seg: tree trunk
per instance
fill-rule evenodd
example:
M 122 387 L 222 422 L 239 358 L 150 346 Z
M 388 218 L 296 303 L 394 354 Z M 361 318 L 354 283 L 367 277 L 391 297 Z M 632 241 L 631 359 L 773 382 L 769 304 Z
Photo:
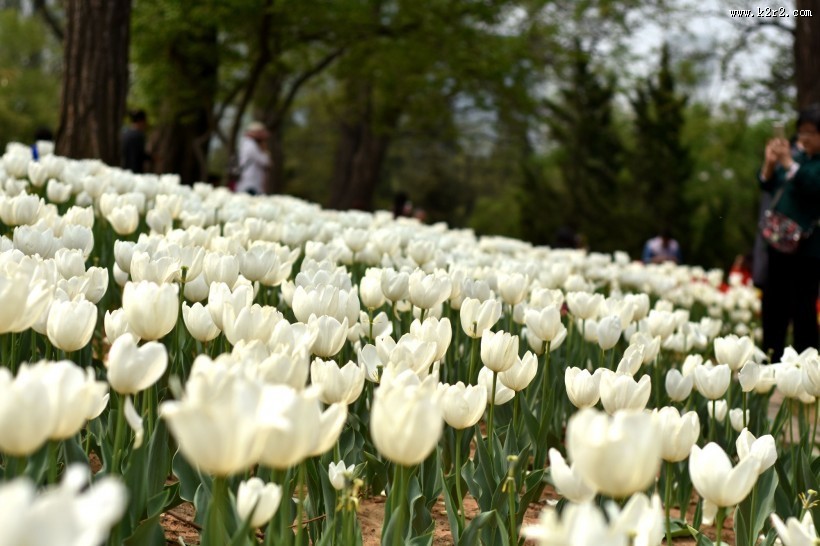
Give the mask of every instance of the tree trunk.
M 64 51 L 64 65 L 59 126 L 56 139 L 56 152 L 74 158 L 98 158 L 111 165 L 120 165 L 120 131 L 125 115 L 128 80 L 128 58 L 131 0 L 67 0 L 65 4 L 66 20 Z
M 795 67 L 798 107 L 803 108 L 814 103 L 820 103 L 820 56 L 820 5 L 820 0 L 796 0 L 795 9 L 800 10 L 811 10 L 811 16 L 799 16 L 795 18 L 795 36 L 794 45 Z
M 178 173 L 184 185 L 207 180 L 208 174 L 207 162 L 209 143 L 213 128 L 211 122 L 217 92 L 218 52 L 217 32 L 215 28 L 205 28 L 199 27 L 180 34 L 170 49 L 168 61 L 174 69 L 176 85 L 182 90 L 166 97 L 152 139 L 152 154 L 155 173 Z
M 330 207 L 338 209 L 348 209 L 371 210 L 373 205 L 373 196 L 381 178 L 382 169 L 391 141 L 391 136 L 398 123 L 400 112 L 398 108 L 383 108 L 377 113 L 374 104 L 372 86 L 368 83 L 356 82 L 349 87 L 354 97 L 353 118 L 340 122 L 340 136 L 336 154 L 332 183 Z

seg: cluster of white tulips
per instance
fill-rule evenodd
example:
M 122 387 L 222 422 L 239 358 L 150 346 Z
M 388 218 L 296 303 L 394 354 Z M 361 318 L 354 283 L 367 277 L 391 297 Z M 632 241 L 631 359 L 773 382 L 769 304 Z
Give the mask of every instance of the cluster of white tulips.
M 454 544 L 491 544 L 656 545 L 689 535 L 701 545 L 720 544 L 727 516 L 732 518 L 737 544 L 817 545 L 819 461 L 815 442 L 820 392 L 820 357 L 815 349 L 788 352 L 775 364 L 757 347 L 759 300 L 753 289 L 701 267 L 632 263 L 627 255 L 551 249 L 376 213 L 331 211 L 285 196 L 250 197 L 207 185 L 181 186 L 175 176 L 136 175 L 93 161 L 74 161 L 48 154 L 34 162 L 28 147 L 10 144 L 0 162 L 0 495 L 1 544 L 165 544 L 159 515 L 187 501 L 194 504 L 203 544 L 361 544 L 357 513 L 360 497 L 387 495 L 381 544 L 431 544 L 436 525 L 431 508 L 443 499 Z M 550 487 L 562 500 L 546 507 L 537 523 L 524 523 L 524 514 Z M 775 416 L 769 412 L 774 392 L 783 400 Z M 464 509 L 469 495 L 478 511 Z

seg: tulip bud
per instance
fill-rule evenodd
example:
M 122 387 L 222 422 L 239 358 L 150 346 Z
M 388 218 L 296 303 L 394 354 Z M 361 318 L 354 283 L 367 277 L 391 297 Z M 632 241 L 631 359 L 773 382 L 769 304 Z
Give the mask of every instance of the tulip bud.
M 86 346 L 92 338 L 97 317 L 97 309 L 94 304 L 86 300 L 74 301 L 55 301 L 52 305 L 48 315 L 47 332 L 49 340 L 56 347 L 66 352 L 76 351 Z
M 527 351 L 523 357 L 517 358 L 515 364 L 508 370 L 499 374 L 498 378 L 502 384 L 516 392 L 524 390 L 532 381 L 537 373 L 538 363 L 537 357 L 531 352 Z
M 617 344 L 622 332 L 619 317 L 616 315 L 611 315 L 598 321 L 596 333 L 597 335 L 597 342 L 602 350 L 608 350 L 612 348 Z
M 516 392 L 507 387 L 501 382 L 497 380 L 495 384 L 495 390 L 496 394 L 494 400 L 491 399 L 493 388 L 493 373 L 491 369 L 486 367 L 482 367 L 478 376 L 478 384 L 487 390 L 488 404 L 493 404 L 497 406 L 505 404 L 514 398 Z
M 467 298 L 462 303 L 460 311 L 460 320 L 462 328 L 467 335 L 472 338 L 480 338 L 485 330 L 489 329 L 497 322 L 501 315 L 502 309 L 501 303 L 496 300 L 489 299 L 482 302 L 477 299 L 471 298 Z
M 349 405 L 359 398 L 364 386 L 365 370 L 352 361 L 340 368 L 335 361 L 326 361 L 316 358 L 310 365 L 311 384 L 318 386 L 320 390 L 319 399 L 327 405 L 338 403 Z
M 119 235 L 130 235 L 136 230 L 139 224 L 139 213 L 137 209 L 134 205 L 128 204 L 123 206 L 115 207 L 106 217 L 114 230 Z
M 365 307 L 372 310 L 380 307 L 384 304 L 386 299 L 381 287 L 381 279 L 380 270 L 368 269 L 368 272 L 373 271 L 377 274 L 367 274 L 360 280 L 359 288 L 360 300 Z
M 580 409 L 592 407 L 596 405 L 600 397 L 600 392 L 599 388 L 602 368 L 599 368 L 594 374 L 590 374 L 588 370 L 583 370 L 573 366 L 565 371 L 565 383 L 566 391 L 570 401 L 575 407 Z
M 681 416 L 676 408 L 668 406 L 656 411 L 659 418 L 662 442 L 662 451 L 661 455 L 664 460 L 670 462 L 678 462 L 687 458 L 700 433 L 700 424 L 697 412 L 691 411 Z
M 519 338 L 506 332 L 493 332 L 486 330 L 482 333 L 481 340 L 481 359 L 484 365 L 491 370 L 498 373 L 503 372 L 509 369 L 515 364 L 518 353 Z
M 638 382 L 629 375 L 620 375 L 604 368 L 600 381 L 600 391 L 601 401 L 605 411 L 611 415 L 620 410 L 643 410 L 648 402 L 651 391 L 651 380 L 649 375 L 643 375 Z
M 583 409 L 572 415 L 567 426 L 567 446 L 568 454 L 584 481 L 605 495 L 617 498 L 625 498 L 639 491 L 644 491 L 653 483 L 661 461 L 661 442 L 658 418 L 654 414 L 630 411 L 618 412 L 612 417 L 592 409 Z M 615 459 L 620 461 L 618 465 L 610 464 Z
M 188 331 L 194 339 L 204 343 L 213 340 L 219 335 L 220 331 L 214 323 L 207 308 L 198 302 L 190 307 L 187 302 L 183 302 L 182 313 L 185 326 Z
M 729 420 L 732 427 L 736 432 L 740 432 L 744 427 L 744 411 L 740 408 L 732 408 L 729 412 Z M 747 409 L 745 413 L 745 421 L 748 422 L 750 417 L 750 411 Z
M 443 430 L 443 422 L 441 411 L 433 393 L 421 386 L 413 387 L 383 385 L 375 391 L 371 415 L 370 431 L 375 445 L 381 455 L 394 463 L 405 466 L 413 466 L 424 461 L 435 448 Z
M 719 507 L 727 507 L 736 505 L 748 495 L 758 478 L 759 461 L 753 457 L 742 458 L 734 468 L 726 452 L 717 443 L 709 443 L 702 449 L 696 445 L 692 446 L 689 461 L 689 470 L 693 485 L 702 498 Z
M 409 276 L 409 298 L 412 304 L 417 307 L 423 309 L 430 309 L 440 304 L 449 298 L 452 288 L 452 283 L 448 275 L 442 271 L 438 271 L 432 275 L 428 275 L 421 270 L 416 270 Z
M 259 528 L 267 524 L 276 512 L 280 504 L 282 496 L 282 487 L 274 483 L 264 483 L 259 477 L 253 477 L 240 483 L 237 493 L 236 502 L 237 514 L 242 521 L 249 520 L 251 529 Z
M 165 346 L 157 342 L 149 342 L 137 348 L 137 339 L 129 334 L 124 334 L 116 339 L 111 346 L 106 364 L 108 371 L 108 380 L 114 390 L 122 394 L 135 394 L 144 390 L 156 383 L 166 370 L 168 358 Z
M 693 373 L 695 385 L 699 393 L 710 400 L 715 400 L 722 397 L 728 389 L 731 378 L 731 370 L 728 365 L 724 364 L 716 366 L 711 366 L 705 365 L 696 367 Z
M 577 503 L 583 503 L 592 500 L 597 492 L 592 487 L 585 482 L 575 466 L 569 467 L 560 452 L 553 448 L 549 448 L 550 476 L 557 492 L 572 502 Z
M 345 487 L 352 479 L 355 466 L 354 463 L 346 467 L 343 460 L 336 463 L 333 462 L 329 463 L 328 472 L 329 479 L 334 489 L 342 491 Z
M 460 430 L 474 426 L 481 418 L 487 405 L 488 391 L 482 386 L 465 386 L 461 381 L 453 385 L 439 384 L 438 389 L 443 417 L 446 423 L 455 429 Z

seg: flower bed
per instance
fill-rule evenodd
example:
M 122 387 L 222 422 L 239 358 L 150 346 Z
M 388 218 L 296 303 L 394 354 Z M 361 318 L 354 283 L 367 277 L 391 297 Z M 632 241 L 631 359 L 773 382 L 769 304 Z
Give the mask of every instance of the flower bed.
M 32 162 L 27 148 L 11 145 L 2 159 L 0 207 L 0 350 L 0 450 L 3 473 L 0 495 L 11 525 L 0 526 L 0 544 L 60 543 L 163 544 L 168 513 L 189 502 L 202 544 L 372 544 L 360 510 L 386 495 L 378 540 L 383 544 L 432 544 L 443 531 L 456 544 L 517 544 L 528 538 L 539 544 L 656 544 L 676 536 L 711 545 L 703 529 L 713 524 L 718 539 L 730 525 L 737 544 L 810 543 L 817 518 L 816 398 L 820 392 L 820 359 L 815 348 L 771 364 L 755 345 L 759 310 L 757 293 L 737 283 L 721 291 L 722 272 L 668 264 L 646 266 L 625 256 L 553 249 L 396 218 L 387 213 L 333 212 L 287 196 L 252 197 L 201 184 L 185 187 L 173 176 L 134 175 L 95 161 L 73 161 L 51 155 Z M 524 518 L 549 485 L 561 499 L 533 521 Z M 770 416 L 769 404 L 776 389 L 784 400 Z M 98 473 L 87 472 L 90 456 L 101 461 Z

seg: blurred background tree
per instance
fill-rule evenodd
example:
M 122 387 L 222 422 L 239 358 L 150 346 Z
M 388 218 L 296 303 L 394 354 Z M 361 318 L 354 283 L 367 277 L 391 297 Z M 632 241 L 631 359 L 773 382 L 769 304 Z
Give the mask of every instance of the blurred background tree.
M 61 53 L 60 43 L 51 34 L 40 19 L 24 15 L 20 9 L 6 5 L 0 12 L 0 149 L 5 149 L 5 145 L 10 141 L 31 142 L 37 130 L 42 127 L 55 131 L 59 113 L 59 100 Z
M 179 173 L 185 183 L 207 179 L 219 184 L 244 125 L 257 118 L 270 128 L 271 188 L 338 208 L 392 208 L 394 194 L 404 192 L 429 220 L 551 245 L 561 227 L 577 231 L 592 251 L 626 250 L 637 259 L 643 242 L 667 223 L 683 245 L 687 262 L 726 267 L 750 247 L 755 230 L 758 195 L 754 177 L 772 118 L 789 119 L 796 105 L 816 100 L 816 57 L 810 54 L 819 34 L 820 14 L 791 21 L 730 20 L 724 10 L 713 13 L 728 29 L 723 36 L 688 35 L 694 6 L 687 1 L 590 0 L 568 3 L 551 0 L 500 0 L 496 2 L 429 0 L 131 0 L 129 36 L 127 74 L 97 82 L 127 81 L 128 107 L 147 109 L 156 171 Z M 61 108 L 59 86 L 83 79 L 60 44 L 70 36 L 72 3 L 55 0 L 0 0 L 0 143 L 31 140 L 41 124 L 57 129 Z M 667 47 L 640 49 L 631 41 L 637 29 L 650 25 L 676 40 Z M 117 134 L 126 120 L 110 108 L 106 135 Z M 819 0 L 799 0 L 794 8 L 820 11 Z M 756 58 L 754 75 L 744 71 L 743 52 Z M 773 53 L 765 62 L 757 58 L 761 47 Z

